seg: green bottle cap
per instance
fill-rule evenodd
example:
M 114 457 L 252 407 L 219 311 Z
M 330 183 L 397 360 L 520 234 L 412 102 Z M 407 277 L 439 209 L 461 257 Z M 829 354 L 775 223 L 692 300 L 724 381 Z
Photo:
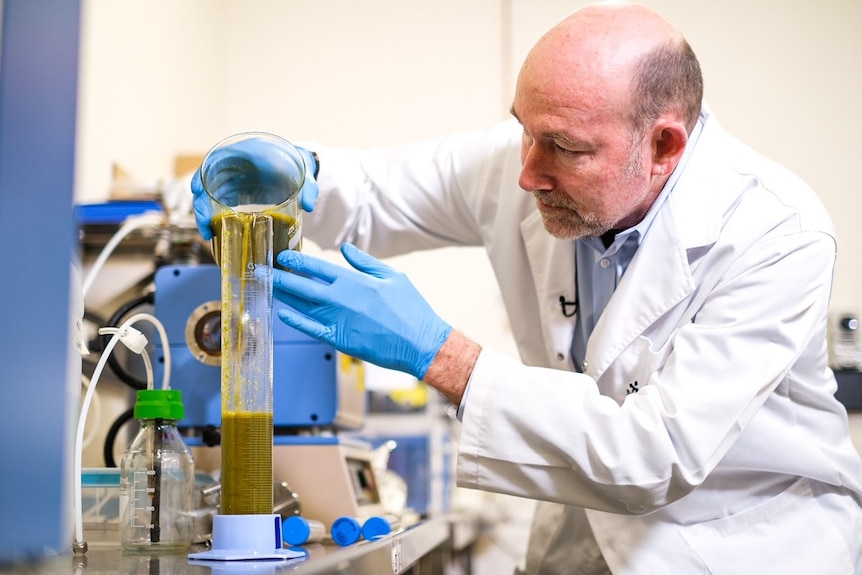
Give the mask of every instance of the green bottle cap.
M 179 420 L 183 418 L 184 414 L 184 407 L 182 401 L 182 392 L 178 390 L 154 389 L 148 389 L 137 391 L 137 400 L 134 409 L 134 415 L 135 419 L 158 419 Z

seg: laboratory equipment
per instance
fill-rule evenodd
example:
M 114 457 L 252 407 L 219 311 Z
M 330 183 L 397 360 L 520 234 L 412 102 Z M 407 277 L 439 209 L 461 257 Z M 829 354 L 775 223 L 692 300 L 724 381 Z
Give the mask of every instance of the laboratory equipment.
M 120 495 L 120 470 L 117 466 L 104 468 L 86 468 L 82 470 L 82 504 L 84 537 L 90 549 L 107 546 L 121 548 L 119 537 Z M 195 476 L 194 509 L 192 517 L 192 544 L 208 542 L 212 537 L 212 518 L 217 510 L 219 484 L 212 475 L 196 471 Z
M 4 306 L 0 330 L 1 385 L 4 397 L 0 411 L 0 437 L 4 438 L 2 488 L 0 492 L 0 563 L 41 560 L 67 551 L 72 539 L 72 454 L 80 386 L 81 355 L 74 346 L 76 321 L 81 319 L 80 277 L 73 275 L 76 234 L 72 216 L 80 19 L 81 3 L 77 0 L 5 0 L 0 3 L 0 229 L 4 230 L 0 264 L 4 277 L 0 284 L 0 299 Z
M 350 545 L 358 541 L 361 537 L 361 524 L 359 520 L 351 516 L 343 516 L 335 519 L 330 528 L 330 533 L 332 538 L 338 545 L 343 546 Z
M 314 543 L 322 541 L 326 535 L 326 529 L 324 524 L 318 520 L 310 519 L 296 515 L 283 519 L 283 533 L 284 541 L 290 545 L 301 545 L 309 543 Z
M 140 423 L 140 431 L 128 447 L 121 461 L 120 472 L 120 515 L 119 528 L 121 545 L 126 551 L 153 553 L 185 551 L 193 540 L 195 475 L 192 455 L 176 428 L 176 422 L 184 417 L 181 391 L 166 389 L 138 390 L 134 416 Z
M 213 252 L 221 270 L 221 401 L 221 462 L 222 484 L 220 512 L 226 515 L 271 514 L 273 509 L 272 488 L 272 436 L 273 430 L 272 387 L 272 276 L 275 214 L 282 216 L 279 234 L 281 250 L 297 246 L 299 239 L 297 198 L 304 179 L 303 161 L 298 151 L 285 141 L 267 134 L 245 133 L 222 140 L 207 154 L 201 166 L 201 181 L 213 207 Z M 247 154 L 243 144 L 255 144 L 255 154 Z M 282 180 L 280 174 L 299 178 Z
M 842 370 L 859 370 L 862 365 L 862 347 L 859 342 L 860 324 L 858 319 L 854 314 L 844 313 L 831 316 L 829 333 L 830 345 L 830 362 L 833 369 Z
M 276 446 L 274 465 L 275 473 L 286 480 L 299 495 L 304 515 L 330 524 L 339 517 L 345 515 L 364 517 L 383 514 L 385 510 L 381 502 L 376 476 L 372 464 L 373 451 L 367 442 L 349 436 L 316 436 L 298 435 L 282 437 L 280 444 Z
M 245 133 L 220 141 L 204 158 L 201 168 L 201 182 L 212 203 L 213 248 L 221 273 L 221 494 L 219 510 L 213 521 L 213 550 L 192 554 L 190 558 L 220 560 L 286 558 L 296 555 L 281 548 L 281 516 L 273 513 L 273 359 L 272 292 L 273 246 L 283 249 L 298 247 L 300 241 L 298 199 L 306 171 L 299 151 L 285 141 L 269 134 Z M 253 147 L 254 153 L 249 154 L 245 144 Z
M 120 475 L 119 468 L 86 468 L 82 470 L 82 495 L 81 502 L 83 527 L 85 538 L 89 546 L 105 544 L 119 545 L 119 495 Z
M 285 549 L 280 515 L 253 514 L 235 515 L 216 514 L 213 519 L 213 529 L 212 548 L 208 551 L 192 553 L 188 556 L 192 563 L 203 562 L 203 564 L 220 564 L 225 561 L 263 561 L 270 563 L 274 560 L 283 560 L 305 558 L 305 553 L 298 550 Z M 275 574 L 275 567 L 268 565 L 265 567 L 246 570 L 233 566 L 225 568 L 213 567 L 212 572 L 230 571 L 244 573 L 265 569 Z
M 367 518 L 348 516 L 342 516 L 335 519 L 331 526 L 330 531 L 333 541 L 342 546 L 350 545 L 362 539 L 370 541 L 378 539 L 391 533 L 392 529 L 392 521 L 384 516 L 375 515 Z
M 215 284 L 201 279 L 212 272 L 206 265 L 192 268 L 166 266 L 156 273 L 155 314 L 164 319 L 173 351 L 177 386 L 187 385 L 199 409 L 186 417 L 187 431 L 209 445 L 219 441 L 222 449 L 214 465 L 222 472 L 221 515 L 271 514 L 271 493 L 262 493 L 274 474 L 297 490 L 304 511 L 311 518 L 321 521 L 368 506 L 375 510 L 380 508 L 371 466 L 369 445 L 358 446 L 329 433 L 336 430 L 361 427 L 366 403 L 360 364 L 278 322 L 272 323 L 272 251 L 299 247 L 302 233 L 297 203 L 304 167 L 301 156 L 283 153 L 289 144 L 272 136 L 255 134 L 225 140 L 206 156 L 201 169 L 201 182 L 206 193 L 212 195 L 213 250 L 221 272 L 221 303 L 202 295 Z M 315 463 L 323 462 L 337 488 L 313 486 L 318 467 L 302 464 L 305 447 L 312 447 Z M 272 175 L 279 171 L 279 160 L 287 165 L 286 173 L 301 175 L 280 183 L 295 187 L 284 196 L 273 196 Z M 215 412 L 213 379 L 205 374 L 221 364 L 221 412 Z M 281 394 L 281 405 L 276 410 L 272 382 L 277 369 L 281 388 L 295 392 Z M 260 432 L 251 437 L 237 425 L 250 425 L 257 420 Z M 207 454 L 196 453 L 199 460 L 208 461 Z M 276 152 L 261 152 L 268 143 Z M 219 426 L 218 437 L 213 437 L 212 428 Z M 289 205 L 286 216 L 277 210 Z M 274 352 L 277 335 L 280 353 Z M 283 225 L 285 233 L 274 230 Z
M 362 526 L 362 537 L 366 540 L 375 540 L 391 533 L 392 529 L 393 521 L 386 517 L 380 516 L 373 516 L 366 519 Z
M 286 481 L 299 496 L 304 516 L 328 523 L 342 515 L 366 516 L 383 512 L 372 464 L 372 446 L 343 435 L 361 428 L 365 422 L 366 400 L 363 365 L 276 320 L 273 324 L 274 421 L 273 454 L 274 477 Z M 184 390 L 186 413 L 180 428 L 193 450 L 200 469 L 217 469 L 220 465 L 218 450 L 208 449 L 204 445 L 217 445 L 220 420 L 219 369 L 221 354 L 221 310 L 218 295 L 219 269 L 214 265 L 186 266 L 160 267 L 155 276 L 155 315 L 162 320 L 170 343 L 174 388 Z M 163 365 L 157 360 L 154 365 L 157 378 Z M 273 301 L 274 312 L 284 305 Z
M 218 445 L 218 428 L 221 418 L 220 376 L 221 354 L 221 334 L 220 269 L 212 264 L 195 265 L 169 265 L 161 267 L 155 274 L 154 314 L 162 321 L 168 336 L 172 367 L 172 387 L 183 391 L 185 402 L 185 418 L 179 422 L 181 432 L 196 453 L 199 445 Z M 363 425 L 366 409 L 366 394 L 359 370 L 361 366 L 341 355 L 332 347 L 315 340 L 274 319 L 273 326 L 273 413 L 276 446 L 282 437 L 310 431 L 333 432 L 358 429 Z M 165 367 L 157 360 L 165 351 L 157 340 L 153 369 L 158 379 Z M 285 305 L 275 299 L 273 313 Z
M 272 219 L 259 213 L 222 216 L 218 238 L 221 243 L 222 293 L 222 415 L 221 426 L 222 484 L 220 512 L 227 515 L 272 514 L 272 439 L 273 427 L 272 392 Z
M 212 212 L 213 250 L 216 263 L 222 264 L 222 251 L 225 245 L 241 246 L 239 242 L 223 239 L 231 231 L 222 229 L 227 221 L 235 221 L 238 214 L 264 214 L 272 220 L 271 250 L 275 254 L 287 249 L 301 250 L 302 211 L 299 204 L 301 188 L 305 182 L 306 164 L 300 151 L 289 142 L 273 134 L 262 132 L 243 132 L 229 137 L 216 144 L 208 153 L 201 166 L 201 183 L 209 198 Z

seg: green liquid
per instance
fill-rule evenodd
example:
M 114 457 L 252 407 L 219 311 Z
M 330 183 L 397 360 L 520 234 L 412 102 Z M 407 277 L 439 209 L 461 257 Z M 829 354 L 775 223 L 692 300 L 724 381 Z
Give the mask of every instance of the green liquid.
M 225 515 L 248 514 L 273 514 L 273 469 L 272 465 L 273 413 L 223 412 L 221 431 L 221 481 L 222 485 L 220 513 Z
M 275 268 L 285 269 L 275 261 L 280 252 L 291 248 L 292 243 L 295 250 L 300 251 L 302 243 L 298 221 L 287 214 L 273 211 L 265 211 L 261 213 L 271 216 L 273 223 L 272 249 L 273 253 L 273 264 Z M 222 265 L 222 253 L 221 237 L 226 228 L 224 222 L 226 218 L 239 218 L 244 226 L 248 228 L 255 217 L 250 213 L 237 212 L 219 214 L 213 217 L 211 224 L 214 234 L 212 245 L 214 259 L 217 264 Z M 254 252 L 255 246 L 251 245 L 243 245 L 243 250 Z M 247 239 L 242 240 L 244 244 L 248 244 L 253 240 Z
M 273 415 L 271 409 L 271 380 L 267 381 L 265 356 L 249 356 L 242 346 L 246 339 L 242 318 L 246 307 L 247 290 L 246 283 L 249 271 L 253 266 L 268 262 L 273 255 L 272 248 L 286 249 L 288 241 L 297 233 L 295 220 L 280 213 L 263 212 L 272 217 L 273 239 L 268 238 L 268 226 L 259 213 L 225 213 L 215 217 L 212 224 L 216 235 L 213 244 L 216 260 L 222 268 L 222 401 L 221 454 L 221 494 L 220 513 L 226 515 L 273 514 Z M 256 338 L 271 338 L 271 332 L 258 334 Z

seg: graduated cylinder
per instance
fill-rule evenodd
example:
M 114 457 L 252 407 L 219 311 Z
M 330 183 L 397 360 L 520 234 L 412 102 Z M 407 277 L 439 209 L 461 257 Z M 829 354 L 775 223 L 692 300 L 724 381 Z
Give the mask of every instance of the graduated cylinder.
M 300 190 L 305 182 L 306 164 L 298 149 L 277 135 L 249 131 L 226 138 L 211 149 L 200 166 L 201 183 L 210 201 L 214 256 L 221 269 L 222 319 L 221 515 L 273 514 L 273 481 L 272 458 L 273 434 L 273 365 L 272 286 L 274 252 L 301 247 L 301 212 L 299 208 Z
M 272 482 L 273 407 L 272 264 L 272 219 L 268 214 L 235 212 L 218 215 L 213 224 L 221 241 L 222 345 L 221 501 L 221 514 L 271 514 L 273 509 Z

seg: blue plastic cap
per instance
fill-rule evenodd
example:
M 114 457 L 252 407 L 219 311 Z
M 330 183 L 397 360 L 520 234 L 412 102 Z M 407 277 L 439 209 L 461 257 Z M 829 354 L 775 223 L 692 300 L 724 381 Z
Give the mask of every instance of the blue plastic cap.
M 291 545 L 300 545 L 308 541 L 311 531 L 308 521 L 304 518 L 299 516 L 289 516 L 282 521 L 282 532 L 284 541 Z
M 377 516 L 372 516 L 365 521 L 362 527 L 362 535 L 364 539 L 371 540 L 388 535 L 391 531 L 391 526 L 389 521 L 383 517 Z
M 343 516 L 334 521 L 330 529 L 330 534 L 333 540 L 338 544 L 342 546 L 346 546 L 354 543 L 359 540 L 361 533 L 361 528 L 359 523 L 355 518 L 347 516 Z

